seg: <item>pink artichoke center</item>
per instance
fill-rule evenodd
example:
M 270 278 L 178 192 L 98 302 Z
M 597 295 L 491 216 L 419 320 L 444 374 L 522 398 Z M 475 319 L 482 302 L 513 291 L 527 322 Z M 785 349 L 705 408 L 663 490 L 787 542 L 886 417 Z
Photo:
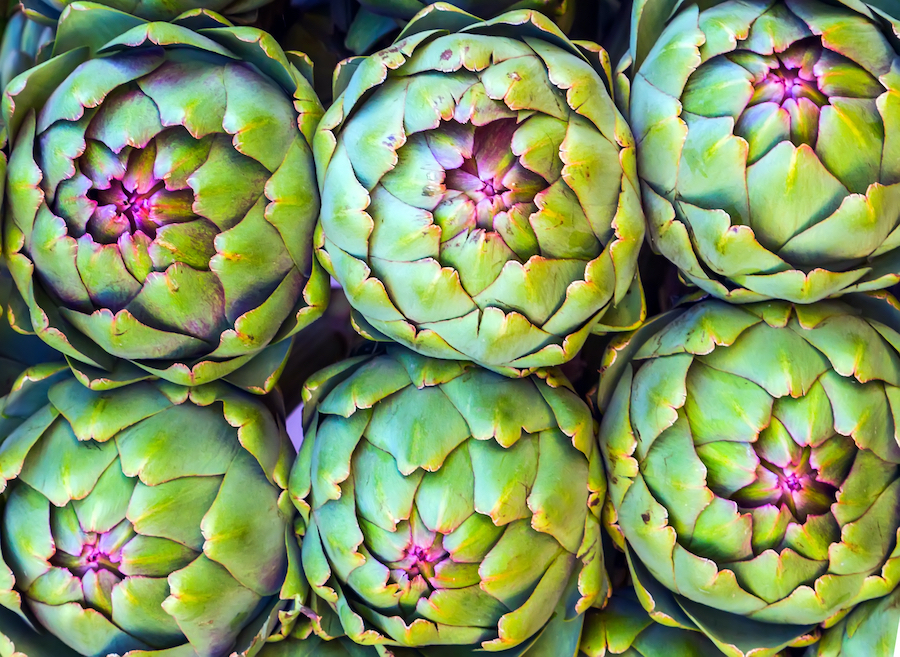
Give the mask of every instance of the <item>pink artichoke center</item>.
M 51 559 L 52 564 L 67 569 L 78 577 L 82 578 L 91 571 L 106 571 L 120 580 L 126 577 L 119 571 L 119 565 L 122 560 L 121 532 L 107 532 L 98 534 L 90 533 L 84 536 L 80 554 L 74 555 L 59 549 Z
M 518 159 L 510 147 L 519 124 L 513 119 L 499 119 L 482 126 L 475 127 L 470 151 L 465 153 L 460 167 L 446 170 L 445 187 L 449 192 L 458 192 L 468 197 L 474 205 L 475 225 L 480 229 L 493 230 L 495 217 L 510 210 L 517 203 L 532 201 L 535 190 L 531 190 L 522 195 L 523 177 L 533 184 L 534 175 L 522 169 Z M 547 186 L 543 183 L 538 189 Z
M 104 211 L 95 215 L 97 232 L 94 239 L 110 234 L 135 233 L 139 231 L 151 238 L 155 238 L 158 225 L 151 216 L 157 193 L 166 188 L 163 181 L 154 181 L 149 190 L 143 191 L 124 184 L 122 180 L 112 179 L 108 189 L 94 189 L 88 194 Z
M 768 73 L 757 89 L 763 88 L 769 97 L 770 101 L 784 105 L 788 100 L 798 101 L 802 99 L 807 99 L 819 107 L 829 104 L 829 98 L 818 88 L 818 81 L 814 75 L 799 68 L 792 62 L 779 61 L 779 66 Z
M 820 515 L 828 512 L 835 499 L 837 488 L 830 483 L 821 480 L 819 472 L 811 461 L 812 450 L 807 446 L 787 464 L 773 464 L 760 455 L 760 473 L 766 473 L 754 487 L 753 496 L 747 496 L 747 489 L 738 492 L 737 497 L 740 504 L 746 507 L 756 507 L 768 504 L 786 507 L 797 522 L 804 523 L 809 515 Z
M 447 551 L 443 548 L 439 537 L 435 536 L 435 542 L 430 546 L 415 544 L 410 545 L 406 550 L 402 560 L 391 565 L 394 580 L 404 586 L 417 578 L 431 579 L 434 575 L 435 565 L 447 557 Z

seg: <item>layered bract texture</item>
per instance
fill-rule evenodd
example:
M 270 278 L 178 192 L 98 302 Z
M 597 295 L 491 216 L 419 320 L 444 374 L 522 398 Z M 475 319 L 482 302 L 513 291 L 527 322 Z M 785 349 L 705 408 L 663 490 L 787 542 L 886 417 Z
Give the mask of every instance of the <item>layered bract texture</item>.
M 447 6 L 421 12 L 393 47 L 343 67 L 336 80 L 346 86 L 317 129 L 314 147 L 323 202 L 316 242 L 321 261 L 340 282 L 357 313 L 357 324 L 366 336 L 392 339 L 428 356 L 471 361 L 510 374 L 523 374 L 537 367 L 562 363 L 573 357 L 591 331 L 609 324 L 639 322 L 642 300 L 634 269 L 645 228 L 636 185 L 634 152 L 630 131 L 613 103 L 600 75 L 603 52 L 577 48 L 545 17 L 530 11 L 511 12 L 485 23 Z M 623 304 L 618 316 L 609 309 L 616 303 Z
M 893 298 L 862 297 L 844 302 L 823 302 L 807 306 L 778 302 L 735 307 L 711 300 L 664 317 L 610 347 L 600 396 L 605 412 L 599 437 L 610 479 L 609 523 L 628 551 L 635 584 L 649 591 L 659 617 L 707 632 L 728 655 L 769 655 L 814 629 L 815 624 L 830 623 L 859 602 L 887 595 L 898 584 L 900 508 L 900 448 L 895 418 L 900 417 L 900 312 Z
M 804 657 L 848 657 L 854 655 L 864 655 L 874 657 L 894 657 L 900 625 L 900 589 L 895 589 L 893 593 L 880 599 L 868 601 L 859 605 L 845 618 L 832 628 L 825 632 L 821 641 L 807 650 Z
M 55 32 L 54 28 L 37 22 L 28 18 L 22 10 L 17 8 L 13 11 L 4 28 L 2 40 L 0 44 L 0 89 L 4 89 L 15 76 L 32 67 L 37 61 L 45 59 L 49 54 Z
M 203 383 L 230 374 L 269 346 L 276 366 L 286 357 L 290 335 L 320 315 L 328 298 L 328 278 L 313 259 L 311 238 L 319 205 L 308 138 L 322 110 L 310 86 L 292 62 L 268 35 L 254 28 L 236 28 L 208 14 L 174 23 L 150 23 L 87 3 L 69 10 L 60 25 L 53 58 L 22 76 L 6 93 L 3 106 L 12 145 L 6 193 L 5 246 L 11 272 L 29 307 L 34 331 L 53 347 L 85 365 L 107 372 L 116 367 L 114 356 L 139 366 L 121 377 L 135 379 L 150 373 L 183 385 Z M 81 44 L 90 44 L 96 20 L 120 35 L 91 55 Z M 192 31 L 186 24 L 207 26 Z
M 450 645 L 494 652 L 519 646 L 539 633 L 552 617 L 563 622 L 606 600 L 608 590 L 598 519 L 605 486 L 590 409 L 561 381 L 550 382 L 539 378 L 509 379 L 466 363 L 428 359 L 397 347 L 385 355 L 348 360 L 324 371 L 307 383 L 310 411 L 303 445 L 291 476 L 291 496 L 305 522 L 301 525 L 302 563 L 311 592 L 308 606 L 320 634 L 339 626 L 352 640 L 365 644 L 416 646 L 427 656 L 429 645 Z M 575 648 L 580 631 L 580 618 L 573 626 Z
M 632 589 L 625 589 L 613 595 L 606 607 L 601 610 L 592 610 L 587 613 L 580 646 L 581 650 L 579 657 L 605 657 L 609 655 L 623 655 L 630 657 L 722 657 L 721 651 L 708 639 L 700 633 L 666 626 L 654 621 L 638 601 Z
M 900 278 L 900 61 L 897 54 L 897 20 L 891 22 L 862 3 L 827 4 L 816 0 L 763 0 L 714 2 L 702 13 L 693 5 L 677 14 L 654 43 L 653 27 L 665 21 L 670 2 L 650 0 L 637 15 L 632 43 L 639 56 L 630 102 L 630 120 L 638 148 L 638 160 L 652 246 L 679 266 L 686 279 L 720 298 L 740 303 L 774 298 L 806 303 L 848 292 L 889 287 Z
M 234 649 L 237 636 L 280 588 L 287 568 L 287 539 L 293 508 L 285 491 L 292 453 L 281 418 L 257 398 L 220 383 L 189 389 L 165 383 L 142 383 L 103 393 L 91 391 L 73 379 L 65 366 L 38 366 L 25 372 L 5 401 L 2 427 L 7 436 L 0 444 L 0 485 L 5 489 L 2 528 L 1 604 L 52 633 L 83 655 L 102 657 L 111 653 L 139 655 L 146 651 L 177 649 L 178 654 L 217 657 Z

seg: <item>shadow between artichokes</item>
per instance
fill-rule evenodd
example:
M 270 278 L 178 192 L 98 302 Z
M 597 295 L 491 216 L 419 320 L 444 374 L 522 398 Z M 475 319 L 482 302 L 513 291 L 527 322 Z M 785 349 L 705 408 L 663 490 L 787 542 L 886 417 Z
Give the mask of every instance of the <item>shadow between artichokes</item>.
M 293 450 L 286 434 L 278 396 L 260 398 L 219 382 L 189 389 L 163 381 L 143 382 L 105 392 L 91 391 L 76 381 L 66 365 L 50 363 L 26 370 L 3 401 L 0 450 L 0 606 L 0 648 L 5 640 L 30 657 L 68 657 L 75 654 L 59 647 L 59 641 L 85 656 L 219 657 L 262 644 L 280 604 L 277 594 L 285 578 L 293 508 L 286 491 Z
M 560 364 L 574 357 L 590 333 L 637 326 L 646 312 L 635 265 L 644 234 L 631 133 L 609 94 L 610 70 L 606 52 L 594 44 L 569 41 L 551 21 L 535 11 L 519 10 L 485 22 L 444 3 L 436 3 L 416 16 L 392 46 L 369 57 L 347 60 L 335 74 L 335 101 L 320 123 L 313 143 L 323 207 L 316 232 L 317 256 L 347 292 L 359 330 L 369 338 L 393 340 L 429 357 L 470 361 L 510 376 L 524 376 L 540 367 Z
M 678 265 L 686 279 L 713 295 L 737 304 L 778 298 L 804 304 L 846 293 L 886 288 L 900 281 L 900 10 L 895 2 L 857 2 L 853 0 L 714 0 L 697 5 L 666 0 L 636 0 L 630 41 L 632 57 L 619 66 L 619 96 L 634 132 L 649 238 L 653 248 Z M 633 75 L 629 101 L 627 74 Z
M 834 625 L 859 603 L 888 595 L 900 581 L 900 470 L 900 423 L 900 303 L 884 291 L 807 305 L 773 302 L 735 306 L 712 299 L 660 316 L 632 334 L 613 341 L 605 354 L 597 405 L 604 411 L 599 440 L 610 483 L 604 521 L 617 544 L 626 551 L 632 576 L 642 604 L 659 623 L 703 631 L 728 656 L 767 657 L 787 646 L 809 645 L 822 627 Z
M 383 354 L 350 359 L 324 370 L 306 383 L 304 440 L 291 474 L 290 495 L 299 512 L 295 528 L 300 548 L 291 561 L 282 597 L 295 601 L 293 613 L 282 614 L 281 636 L 302 640 L 313 634 L 323 639 L 346 637 L 359 644 L 374 646 L 380 655 L 461 656 L 495 652 L 507 657 L 576 655 L 584 610 L 605 603 L 609 590 L 602 552 L 599 515 L 606 484 L 596 443 L 595 423 L 588 408 L 554 371 L 514 380 L 464 362 L 435 360 L 393 345 Z
M 270 390 L 289 350 L 289 337 L 321 314 L 328 300 L 329 279 L 312 255 L 312 235 L 319 206 L 309 141 L 322 110 L 306 77 L 311 67 L 301 54 L 283 52 L 269 35 L 250 27 L 236 27 L 211 12 L 189 12 L 171 23 L 149 22 L 91 3 L 73 3 L 63 12 L 51 58 L 14 79 L 4 93 L 3 112 L 12 144 L 7 177 L 4 247 L 9 269 L 27 304 L 35 333 L 66 356 L 84 384 L 102 388 L 156 376 L 181 385 L 200 385 L 224 376 L 258 393 Z

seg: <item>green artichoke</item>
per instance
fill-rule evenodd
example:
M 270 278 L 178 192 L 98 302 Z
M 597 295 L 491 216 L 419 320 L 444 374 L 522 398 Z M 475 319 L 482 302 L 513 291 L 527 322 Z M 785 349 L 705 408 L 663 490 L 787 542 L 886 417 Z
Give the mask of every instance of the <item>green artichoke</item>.
M 16 5 L 6 23 L 0 45 L 0 89 L 4 89 L 13 78 L 47 58 L 55 35 L 55 29 L 32 20 Z
M 712 295 L 738 304 L 776 298 L 806 304 L 849 292 L 881 289 L 900 281 L 900 62 L 898 55 L 900 6 L 895 2 L 844 0 L 711 0 L 698 5 L 666 0 L 638 0 L 634 7 L 631 46 L 634 76 L 627 113 L 635 136 L 649 238 L 653 248 L 678 265 L 685 278 Z
M 322 314 L 330 293 L 328 277 L 313 257 L 312 236 L 319 205 L 309 140 L 322 110 L 305 76 L 309 64 L 300 54 L 285 54 L 270 36 L 254 28 L 234 26 L 210 12 L 186 14 L 172 23 L 146 21 L 91 3 L 74 3 L 63 12 L 51 59 L 14 79 L 4 94 L 3 111 L 12 144 L 7 179 L 4 245 L 11 273 L 28 306 L 35 333 L 70 359 L 86 384 L 106 386 L 157 376 L 181 385 L 199 385 L 224 376 L 237 377 L 244 386 L 261 391 L 270 389 L 290 347 L 287 338 Z
M 640 604 L 632 589 L 626 589 L 613 595 L 605 608 L 601 610 L 590 610 L 587 614 L 580 646 L 583 657 L 604 657 L 608 655 L 624 655 L 628 657 L 721 657 L 722 653 L 710 640 L 700 633 L 670 627 L 654 622 Z
M 644 233 L 630 130 L 614 106 L 601 75 L 609 71 L 604 51 L 595 45 L 571 43 L 546 17 L 532 11 L 509 12 L 492 21 L 481 21 L 442 2 L 419 13 L 392 48 L 346 63 L 335 73 L 337 98 L 320 123 L 313 143 L 323 207 L 315 236 L 319 259 L 345 289 L 361 333 L 373 339 L 392 339 L 427 356 L 470 361 L 515 377 L 572 359 L 591 332 L 636 325 L 643 317 L 643 298 L 635 264 Z
M 313 618 L 312 629 L 324 639 L 344 635 L 363 645 L 416 647 L 418 655 L 475 655 L 484 650 L 519 656 L 537 639 L 550 643 L 540 655 L 575 655 L 584 611 L 592 605 L 605 603 L 608 593 L 599 519 L 605 481 L 596 442 L 595 423 L 586 404 L 553 372 L 512 380 L 464 362 L 430 359 L 398 347 L 389 347 L 386 354 L 353 358 L 320 372 L 305 386 L 305 438 L 291 474 L 290 493 L 302 520 L 297 523 L 303 574 L 293 562 L 282 593 L 304 604 L 300 619 Z
M 821 624 L 832 625 L 859 603 L 887 595 L 900 583 L 900 449 L 896 419 L 900 417 L 900 302 L 884 292 L 807 305 L 773 302 L 734 307 L 713 299 L 663 315 L 627 337 L 612 342 L 605 354 L 597 401 L 604 414 L 600 431 L 600 443 L 610 483 L 604 519 L 619 544 L 627 550 L 633 580 L 655 621 L 705 632 L 728 656 L 766 657 L 789 645 L 809 644 Z
M 805 657 L 851 657 L 855 656 L 876 657 L 895 657 L 898 634 L 900 630 L 900 587 L 888 596 L 860 604 L 851 613 L 832 628 L 824 633 L 821 641 L 808 649 Z
M 91 391 L 73 379 L 66 364 L 37 366 L 25 372 L 5 400 L 0 462 L 0 489 L 5 489 L 1 523 L 0 603 L 36 627 L 44 628 L 82 655 L 104 657 L 110 654 L 218 657 L 248 645 L 274 603 L 285 576 L 293 508 L 286 490 L 293 453 L 276 399 L 261 399 L 219 382 L 190 389 L 163 382 L 143 382 L 105 392 Z M 57 657 L 50 650 L 29 657 Z

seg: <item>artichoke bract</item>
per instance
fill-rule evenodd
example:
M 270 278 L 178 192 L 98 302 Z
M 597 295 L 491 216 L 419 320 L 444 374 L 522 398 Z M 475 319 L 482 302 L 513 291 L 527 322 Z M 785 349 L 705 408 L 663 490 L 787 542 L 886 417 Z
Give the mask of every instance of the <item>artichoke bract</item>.
M 184 385 L 199 385 L 249 367 L 257 382 L 247 388 L 270 390 L 289 349 L 288 337 L 320 315 L 328 301 L 329 279 L 312 254 L 312 235 L 319 206 L 309 141 L 322 109 L 301 69 L 310 72 L 302 55 L 284 53 L 269 35 L 254 28 L 236 27 L 209 12 L 188 14 L 172 23 L 146 21 L 90 3 L 76 3 L 64 10 L 51 59 L 14 79 L 4 94 L 3 111 L 12 144 L 7 177 L 4 245 L 10 271 L 29 308 L 34 332 L 69 358 L 85 382 L 105 386 L 156 376 Z
M 55 28 L 37 22 L 28 18 L 17 5 L 11 12 L 3 32 L 2 43 L 0 43 L 0 89 L 4 89 L 13 78 L 48 57 L 55 33 Z
M 510 379 L 464 362 L 430 359 L 398 347 L 390 347 L 386 354 L 353 358 L 320 372 L 306 384 L 305 437 L 290 478 L 290 494 L 301 515 L 298 525 L 304 575 L 290 569 L 285 590 L 300 598 L 307 588 L 304 615 L 314 619 L 313 628 L 323 639 L 344 634 L 360 644 L 417 647 L 420 654 L 430 656 L 429 646 L 454 646 L 454 656 L 526 647 L 544 630 L 562 656 L 566 642 L 576 651 L 584 610 L 604 603 L 608 594 L 599 519 L 605 487 L 593 420 L 587 405 L 559 378 Z
M 110 391 L 91 391 L 77 382 L 64 364 L 35 366 L 21 376 L 3 405 L 5 439 L 0 444 L 0 489 L 5 489 L 0 535 L 2 546 L 0 603 L 36 627 L 45 629 L 82 655 L 104 657 L 109 654 L 178 654 L 214 657 L 230 653 L 243 630 L 254 635 L 252 624 L 265 619 L 266 606 L 275 604 L 285 576 L 293 508 L 286 490 L 293 453 L 278 405 L 219 382 L 189 389 L 164 382 L 142 382 Z
M 643 298 L 635 266 L 644 231 L 630 130 L 616 109 L 602 78 L 610 69 L 600 46 L 571 43 L 546 17 L 525 9 L 484 22 L 441 2 L 419 13 L 389 50 L 346 62 L 336 73 L 337 99 L 326 113 L 315 135 L 314 148 L 323 206 L 315 236 L 318 257 L 346 291 L 361 333 L 374 339 L 391 339 L 430 357 L 465 360 L 514 376 L 572 359 L 591 332 L 636 325 L 643 317 Z
M 580 645 L 582 657 L 605 657 L 609 655 L 624 655 L 631 657 L 722 657 L 722 653 L 710 640 L 700 633 L 669 627 L 653 621 L 638 601 L 632 589 L 624 589 L 615 593 L 603 610 L 591 610 L 587 613 Z
M 848 657 L 856 655 L 871 657 L 894 657 L 900 626 L 900 587 L 888 596 L 860 604 L 845 618 L 832 628 L 825 632 L 821 640 L 806 651 L 805 657 Z
M 635 136 L 649 238 L 653 248 L 676 264 L 686 279 L 719 298 L 738 303 L 777 299 L 808 303 L 850 292 L 886 288 L 900 280 L 900 68 L 897 37 L 900 14 L 886 15 L 890 3 L 804 0 L 720 0 L 677 7 L 674 0 L 640 0 L 635 4 L 631 44 L 634 75 L 628 114 Z
M 858 603 L 888 595 L 900 582 L 900 448 L 895 420 L 900 416 L 900 304 L 884 291 L 806 305 L 781 301 L 735 306 L 712 299 L 660 316 L 629 336 L 612 342 L 605 354 L 597 402 L 604 413 L 599 437 L 610 484 L 604 519 L 620 546 L 626 549 L 635 584 L 656 621 L 704 631 L 726 655 L 766 657 L 789 645 L 805 645 L 815 638 L 819 624 L 832 625 Z

